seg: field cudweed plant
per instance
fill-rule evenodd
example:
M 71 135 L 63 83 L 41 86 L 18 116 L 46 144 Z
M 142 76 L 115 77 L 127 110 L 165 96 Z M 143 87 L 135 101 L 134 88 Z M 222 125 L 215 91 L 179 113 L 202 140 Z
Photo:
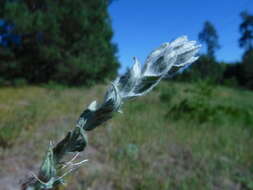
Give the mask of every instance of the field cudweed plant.
M 87 145 L 87 132 L 94 129 L 108 120 L 112 118 L 114 112 L 121 112 L 121 108 L 124 102 L 130 99 L 147 94 L 164 78 L 171 77 L 180 72 L 199 58 L 196 55 L 200 47 L 195 41 L 189 41 L 185 35 L 169 43 L 162 44 L 159 48 L 154 50 L 147 58 L 143 67 L 135 57 L 134 60 L 134 64 L 131 69 L 121 76 L 118 76 L 110 85 L 104 97 L 104 100 L 102 104 L 98 105 L 96 101 L 93 101 L 81 115 L 74 129 L 67 133 L 64 139 L 54 146 L 51 142 L 50 144 L 40 168 L 39 172 L 28 179 L 22 185 L 22 190 L 31 190 L 54 189 L 64 183 L 64 177 L 77 169 L 84 164 L 88 160 L 84 160 L 80 162 L 74 162 L 80 152 L 84 151 Z M 67 154 L 73 154 L 73 159 L 67 162 L 63 160 Z

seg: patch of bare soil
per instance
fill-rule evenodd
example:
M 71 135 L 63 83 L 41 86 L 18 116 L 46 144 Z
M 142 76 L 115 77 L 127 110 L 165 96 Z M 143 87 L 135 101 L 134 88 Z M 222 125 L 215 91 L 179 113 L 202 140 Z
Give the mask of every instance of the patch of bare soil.
M 74 119 L 70 118 L 58 118 L 58 119 L 49 121 L 42 126 L 32 132 L 32 134 L 27 133 L 21 138 L 16 141 L 18 142 L 8 149 L 4 149 L 0 148 L 0 190 L 20 190 L 22 182 L 24 182 L 27 178 L 32 176 L 31 172 L 37 173 L 49 142 L 52 138 L 55 139 L 61 140 L 67 131 L 72 129 L 70 128 L 74 126 L 73 123 Z M 101 187 L 101 183 L 97 184 L 97 181 L 94 179 L 97 174 L 106 172 L 110 170 L 110 167 L 107 167 L 100 158 L 103 156 L 98 152 L 94 146 L 88 145 L 84 152 L 80 154 L 78 158 L 79 160 L 88 159 L 89 161 L 85 164 L 79 170 L 75 172 L 74 177 L 69 177 L 68 182 L 68 190 L 76 190 L 77 186 L 83 189 L 83 187 L 88 187 L 89 190 L 98 190 L 102 188 L 106 190 L 113 189 L 105 181 Z M 83 185 L 82 184 L 85 179 L 85 184 Z M 86 181 L 86 177 L 87 178 L 89 182 Z

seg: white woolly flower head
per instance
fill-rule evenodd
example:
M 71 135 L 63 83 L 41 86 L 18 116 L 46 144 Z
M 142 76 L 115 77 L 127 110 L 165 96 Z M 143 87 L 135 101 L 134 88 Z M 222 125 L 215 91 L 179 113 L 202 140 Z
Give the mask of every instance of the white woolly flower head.
M 120 108 L 124 101 L 131 98 L 144 95 L 150 91 L 159 83 L 161 79 L 171 77 L 180 72 L 185 68 L 198 59 L 196 55 L 199 50 L 201 46 L 194 41 L 189 41 L 186 36 L 183 36 L 178 38 L 170 43 L 164 43 L 158 48 L 151 52 L 144 63 L 143 68 L 138 60 L 134 56 L 134 63 L 132 67 L 123 75 L 116 78 L 108 89 L 106 94 L 104 98 L 104 102 L 102 105 L 98 106 L 95 104 L 91 106 L 90 112 L 98 113 L 99 117 L 106 119 L 112 116 L 109 114 L 113 111 L 120 111 Z M 92 121 L 96 121 L 97 124 L 87 121 L 86 126 L 96 126 L 101 122 L 97 122 L 99 120 L 94 118 Z
M 134 58 L 134 64 L 130 70 L 125 74 L 117 78 L 114 82 L 114 84 L 118 89 L 119 94 L 122 99 L 126 99 L 138 96 L 144 95 L 150 91 L 153 87 L 157 85 L 162 78 L 169 77 L 174 75 L 178 72 L 171 73 L 170 71 L 172 67 L 176 67 L 177 72 L 181 67 L 181 70 L 198 59 L 196 55 L 199 50 L 201 46 L 194 41 L 189 41 L 186 36 L 183 36 L 178 38 L 170 43 L 164 43 L 158 48 L 151 52 L 147 58 L 143 67 L 142 67 L 137 58 Z

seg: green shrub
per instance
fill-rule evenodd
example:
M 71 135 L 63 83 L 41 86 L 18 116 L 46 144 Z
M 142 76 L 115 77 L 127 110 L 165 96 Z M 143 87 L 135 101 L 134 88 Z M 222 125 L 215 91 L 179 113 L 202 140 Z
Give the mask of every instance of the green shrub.
M 17 78 L 13 80 L 13 85 L 19 87 L 27 85 L 27 80 L 23 78 Z
M 193 87 L 187 88 L 183 91 L 184 94 L 181 93 L 181 96 L 175 95 L 173 98 L 173 94 L 177 93 L 167 93 L 171 91 L 167 88 L 161 95 L 161 101 L 167 102 L 166 103 L 168 110 L 166 117 L 172 118 L 176 120 L 184 119 L 192 122 L 196 122 L 200 124 L 212 122 L 219 123 L 229 122 L 230 123 L 237 122 L 241 123 L 248 128 L 253 129 L 253 107 L 250 105 L 244 107 L 239 105 L 232 102 L 227 103 L 216 101 L 218 95 L 217 88 L 210 83 L 210 81 L 203 81 L 196 83 Z M 180 94 L 179 89 L 178 90 L 177 94 Z
M 235 76 L 224 80 L 223 83 L 225 86 L 232 87 L 238 87 L 239 85 L 237 78 Z
M 173 97 L 175 97 L 177 93 L 177 91 L 173 84 L 174 83 L 170 83 L 166 85 L 170 86 L 166 88 L 160 88 L 160 99 L 162 102 L 166 102 L 168 104 L 172 101 Z
M 54 90 L 63 90 L 69 87 L 66 85 L 61 84 L 54 81 L 50 81 L 46 84 L 42 85 L 45 89 L 46 88 Z

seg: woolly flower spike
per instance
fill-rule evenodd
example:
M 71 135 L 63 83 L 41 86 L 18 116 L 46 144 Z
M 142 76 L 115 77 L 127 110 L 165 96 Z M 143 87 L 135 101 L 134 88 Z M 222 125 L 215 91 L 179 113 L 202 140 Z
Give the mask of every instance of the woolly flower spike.
M 145 95 L 150 91 L 159 83 L 161 79 L 173 76 L 192 63 L 199 58 L 195 56 L 199 49 L 201 45 L 197 45 L 195 41 L 189 41 L 186 36 L 183 36 L 170 43 L 165 43 L 151 53 L 147 58 L 143 67 L 141 65 L 138 60 L 134 56 L 134 64 L 131 69 L 127 71 L 124 75 L 117 77 L 115 81 L 113 81 L 111 86 L 109 87 L 105 96 L 104 101 L 101 105 L 97 106 L 96 102 L 91 103 L 88 109 L 84 111 L 79 120 L 78 123 L 83 123 L 84 130 L 88 131 L 93 129 L 105 121 L 111 118 L 114 111 L 120 111 L 121 106 L 125 100 L 135 97 Z
M 164 78 L 173 76 L 185 68 L 199 58 L 195 56 L 201 46 L 194 41 L 188 41 L 187 37 L 183 36 L 170 43 L 165 43 L 151 53 L 147 58 L 143 67 L 135 57 L 134 60 L 134 64 L 130 70 L 123 75 L 118 77 L 111 85 L 108 89 L 102 104 L 98 104 L 94 100 L 83 112 L 80 116 L 75 128 L 69 132 L 67 134 L 63 139 L 53 147 L 51 143 L 40 169 L 38 177 L 35 175 L 22 185 L 22 190 L 34 190 L 51 189 L 55 188 L 64 182 L 63 179 L 65 176 L 79 168 L 79 167 L 88 160 L 84 160 L 76 163 L 72 163 L 78 157 L 78 152 L 82 152 L 85 148 L 88 142 L 86 132 L 94 129 L 108 120 L 112 118 L 114 112 L 120 111 L 121 106 L 125 100 L 146 94 L 150 91 Z M 67 154 L 76 154 L 72 160 L 62 165 L 62 161 Z M 59 176 L 63 171 L 63 175 Z
M 166 43 L 162 44 L 159 48 L 153 51 L 147 58 L 142 69 L 141 65 L 138 60 L 134 57 L 134 64 L 130 70 L 125 74 L 117 78 L 113 83 L 118 92 L 120 97 L 122 100 L 144 95 L 153 89 L 159 82 L 163 78 L 168 77 L 172 75 L 169 71 L 176 66 L 176 70 L 182 69 L 197 60 L 198 58 L 196 54 L 201 46 L 194 41 L 189 41 L 186 36 L 182 37 L 178 38 L 170 43 Z

